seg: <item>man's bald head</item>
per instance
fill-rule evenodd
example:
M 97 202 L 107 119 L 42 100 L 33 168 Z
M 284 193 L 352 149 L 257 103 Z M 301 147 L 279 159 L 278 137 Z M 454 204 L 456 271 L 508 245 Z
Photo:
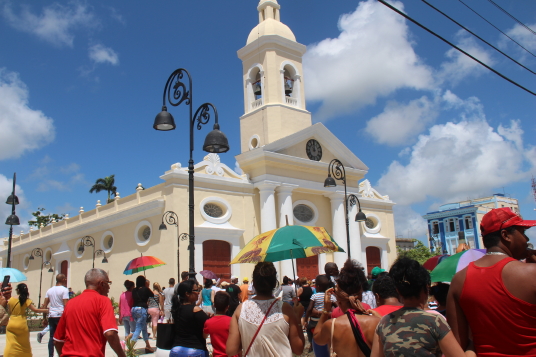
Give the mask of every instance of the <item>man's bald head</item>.
M 325 268 L 324 268 L 326 275 L 331 276 L 336 276 L 339 274 L 338 267 L 335 262 L 329 262 L 325 264 Z
M 84 279 L 86 287 L 88 288 L 91 286 L 96 287 L 100 281 L 107 280 L 108 280 L 108 276 L 106 272 L 104 270 L 93 268 L 95 269 L 90 269 L 86 274 Z
M 56 277 L 56 281 L 57 283 L 61 283 L 66 280 L 66 275 L 62 274 L 58 274 Z

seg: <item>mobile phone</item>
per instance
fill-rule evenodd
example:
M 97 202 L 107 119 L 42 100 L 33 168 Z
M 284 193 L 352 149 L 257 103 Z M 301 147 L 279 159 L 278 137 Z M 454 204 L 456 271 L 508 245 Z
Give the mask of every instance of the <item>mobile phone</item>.
M 1 289 L 3 290 L 8 286 L 10 279 L 10 275 L 5 275 L 3 281 Z

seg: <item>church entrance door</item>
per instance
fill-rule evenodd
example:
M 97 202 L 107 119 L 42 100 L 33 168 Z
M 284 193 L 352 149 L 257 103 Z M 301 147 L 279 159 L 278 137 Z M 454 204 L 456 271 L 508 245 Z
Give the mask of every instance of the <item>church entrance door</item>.
M 231 273 L 231 268 L 229 264 L 231 260 L 231 247 L 228 242 L 217 240 L 208 240 L 203 242 L 203 270 L 210 270 L 223 280 L 230 281 Z
M 377 266 L 381 268 L 381 252 L 379 248 L 377 247 L 370 246 L 366 248 L 367 270 L 367 272 L 370 274 L 373 268 Z
M 305 258 L 300 258 L 296 259 L 297 265 L 297 276 L 301 278 L 305 277 L 309 280 L 315 279 L 318 274 L 318 256 L 312 256 Z

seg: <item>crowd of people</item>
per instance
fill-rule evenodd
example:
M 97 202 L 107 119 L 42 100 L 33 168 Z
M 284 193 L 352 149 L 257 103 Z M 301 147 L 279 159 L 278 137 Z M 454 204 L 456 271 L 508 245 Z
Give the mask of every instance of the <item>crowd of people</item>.
M 388 270 L 374 269 L 368 280 L 360 263 L 349 259 L 340 270 L 334 263 L 326 263 L 324 274 L 312 278 L 283 277 L 280 284 L 274 263 L 258 262 L 254 269 L 251 283 L 246 276 L 240 286 L 235 276 L 227 283 L 205 278 L 202 284 L 190 279 L 187 272 L 183 272 L 179 285 L 171 278 L 164 290 L 155 282 L 152 286 L 144 276 L 138 276 L 135 282 L 125 281 L 125 290 L 119 298 L 119 321 L 123 324 L 127 341 L 144 340 L 146 353 L 153 352 L 147 325 L 151 324 L 152 338 L 169 338 L 169 357 L 208 357 L 207 337 L 212 345 L 212 356 L 246 356 L 253 357 L 302 355 L 306 345 L 305 333 L 314 356 L 446 356 L 536 356 L 536 285 L 530 282 L 536 270 L 535 252 L 528 249 L 525 230 L 536 225 L 536 221 L 525 221 L 508 209 L 493 209 L 482 218 L 481 229 L 487 254 L 455 275 L 451 284 L 431 284 L 430 273 L 418 262 L 403 256 L 398 258 Z M 58 274 L 56 286 L 48 290 L 43 308 L 34 308 L 25 284 L 16 285 L 17 296 L 11 297 L 11 286 L 0 293 L 0 306 L 7 306 L 9 319 L 4 357 L 31 356 L 25 309 L 49 313 L 50 339 L 50 357 L 54 354 L 54 347 L 61 356 L 103 356 L 106 343 L 121 357 L 125 355 L 112 305 L 107 297 L 111 283 L 105 271 L 92 269 L 85 275 L 86 291 L 67 303 L 70 294 L 65 287 L 65 276 Z M 157 336 L 159 323 L 173 325 L 170 336 Z

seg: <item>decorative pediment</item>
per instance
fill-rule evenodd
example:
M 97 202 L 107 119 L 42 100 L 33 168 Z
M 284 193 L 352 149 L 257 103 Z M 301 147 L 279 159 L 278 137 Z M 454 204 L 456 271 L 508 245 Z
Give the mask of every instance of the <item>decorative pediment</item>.
M 368 171 L 368 167 L 351 151 L 332 133 L 321 123 L 317 123 L 309 127 L 298 132 L 273 142 L 264 146 L 260 149 L 266 152 L 272 152 L 297 157 L 309 160 L 306 150 L 307 142 L 312 139 L 316 140 L 320 144 L 322 151 L 322 157 L 319 161 L 328 163 L 333 158 L 337 158 L 347 167 Z
M 369 180 L 367 179 L 366 179 L 359 183 L 359 193 L 360 193 L 362 197 L 372 198 L 376 199 L 389 200 L 389 196 L 388 195 L 384 195 L 382 196 L 377 190 L 373 188 Z
M 213 175 L 221 177 L 226 177 L 243 180 L 248 180 L 247 174 L 239 174 L 237 173 L 225 164 L 221 162 L 219 155 L 214 153 L 210 153 L 204 157 L 203 161 L 198 163 L 194 165 L 194 172 L 197 173 L 209 175 Z M 171 165 L 171 171 L 180 172 L 186 172 L 187 174 L 188 168 L 186 167 L 182 167 L 180 163 L 176 163 Z

